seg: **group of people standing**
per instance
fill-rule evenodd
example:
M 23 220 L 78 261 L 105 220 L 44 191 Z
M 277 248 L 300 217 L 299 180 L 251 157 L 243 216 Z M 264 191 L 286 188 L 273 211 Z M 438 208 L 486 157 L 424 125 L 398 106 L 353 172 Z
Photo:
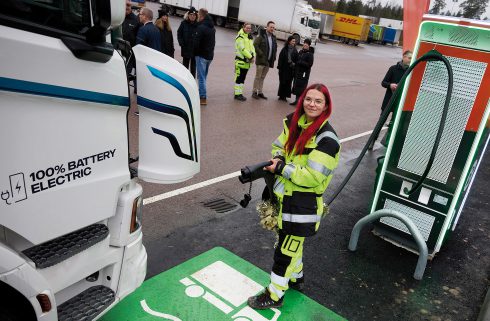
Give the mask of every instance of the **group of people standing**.
M 249 23 L 245 23 L 236 36 L 235 47 L 235 74 L 234 97 L 236 100 L 243 101 L 247 100 L 243 95 L 243 86 L 248 70 L 255 61 L 256 67 L 256 73 L 253 85 L 253 92 L 252 97 L 256 99 L 267 99 L 263 92 L 263 86 L 265 78 L 270 68 L 274 68 L 277 52 L 277 40 L 274 34 L 275 28 L 275 22 L 269 21 L 265 29 L 261 29 L 254 40 L 252 36 L 252 25 Z M 287 40 L 279 55 L 277 67 L 279 72 L 279 88 L 277 93 L 279 100 L 286 101 L 293 93 L 296 97 L 289 105 L 296 105 L 298 102 L 298 98 L 303 92 L 308 84 L 311 69 L 314 61 L 314 57 L 310 39 L 305 39 L 301 51 L 296 51 L 296 37 L 290 36 Z
M 269 69 L 274 67 L 278 49 L 274 21 L 269 21 L 265 29 L 260 29 L 255 39 L 252 35 L 252 27 L 251 23 L 245 23 L 236 36 L 235 45 L 235 64 L 234 99 L 241 101 L 247 100 L 243 93 L 244 83 L 248 72 L 252 65 L 256 63 L 256 72 L 253 84 L 253 92 L 252 97 L 256 99 L 267 99 L 263 92 L 263 85 Z M 181 49 L 182 63 L 198 81 L 200 100 L 200 105 L 207 105 L 207 93 L 206 82 L 210 65 L 214 57 L 215 39 L 215 30 L 213 21 L 206 9 L 202 8 L 198 11 L 192 6 L 185 15 L 177 31 L 177 38 Z M 131 3 L 126 0 L 126 18 L 123 24 L 123 38 L 130 42 L 131 46 L 141 44 L 159 51 L 173 58 L 175 50 L 172 31 L 167 12 L 164 8 L 158 10 L 158 17 L 153 25 L 153 13 L 148 7 L 141 8 L 138 17 L 132 12 Z M 291 105 L 296 105 L 299 97 L 307 86 L 314 58 L 310 39 L 305 39 L 301 50 L 296 50 L 296 38 L 290 35 L 279 54 L 277 67 L 279 72 L 279 86 L 277 95 L 280 101 L 287 101 L 293 94 L 295 98 Z M 130 71 L 134 65 L 134 61 L 128 65 Z
M 189 69 L 192 75 L 198 79 L 200 99 L 201 105 L 206 105 L 207 101 L 206 80 L 210 65 L 214 57 L 215 37 L 215 30 L 213 22 L 206 9 L 202 8 L 199 11 L 191 7 L 184 17 L 177 31 L 177 37 L 181 50 L 182 62 L 185 67 Z M 150 9 L 145 7 L 140 9 L 138 17 L 132 12 L 131 3 L 127 0 L 126 3 L 126 16 L 123 26 L 123 38 L 129 42 L 131 46 L 141 44 L 163 53 L 173 58 L 175 50 L 173 36 L 171 26 L 168 19 L 168 12 L 163 8 L 158 11 L 158 17 L 153 25 L 153 13 Z M 134 60 L 127 65 L 130 72 L 134 66 Z

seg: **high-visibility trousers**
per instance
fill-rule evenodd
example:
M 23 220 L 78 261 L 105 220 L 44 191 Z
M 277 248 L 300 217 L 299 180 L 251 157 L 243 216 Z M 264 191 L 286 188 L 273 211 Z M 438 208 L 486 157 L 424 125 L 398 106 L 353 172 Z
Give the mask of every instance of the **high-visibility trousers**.
M 302 237 L 286 234 L 280 230 L 279 233 L 279 241 L 274 254 L 274 262 L 271 273 L 271 281 L 268 288 L 272 298 L 277 301 L 282 297 L 289 286 L 288 285 L 289 281 L 296 282 L 296 279 L 303 277 L 303 264 L 302 260 L 303 252 L 303 246 L 305 237 Z
M 243 93 L 243 85 L 245 81 L 246 76 L 250 66 L 250 64 L 240 60 L 235 60 L 235 79 L 234 92 L 235 96 L 242 95 Z M 246 68 L 243 67 L 248 67 Z

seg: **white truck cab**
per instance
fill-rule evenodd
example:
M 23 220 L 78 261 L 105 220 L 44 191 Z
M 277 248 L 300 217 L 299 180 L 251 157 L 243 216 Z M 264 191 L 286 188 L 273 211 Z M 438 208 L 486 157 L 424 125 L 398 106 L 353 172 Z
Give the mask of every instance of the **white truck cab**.
M 142 188 L 135 178 L 158 183 L 171 183 L 184 181 L 200 171 L 200 111 L 197 85 L 189 72 L 178 62 L 150 48 L 137 46 L 131 50 L 122 40 L 108 34 L 120 26 L 125 16 L 125 0 L 6 0 L 0 7 L 0 113 L 0 128 L 2 157 L 0 172 L 0 320 L 11 321 L 91 320 L 99 317 L 122 298 L 136 289 L 145 279 L 147 255 L 142 240 Z M 139 155 L 129 155 L 128 138 L 128 116 L 133 89 L 129 85 L 125 64 L 130 53 L 136 57 L 137 101 L 139 112 Z

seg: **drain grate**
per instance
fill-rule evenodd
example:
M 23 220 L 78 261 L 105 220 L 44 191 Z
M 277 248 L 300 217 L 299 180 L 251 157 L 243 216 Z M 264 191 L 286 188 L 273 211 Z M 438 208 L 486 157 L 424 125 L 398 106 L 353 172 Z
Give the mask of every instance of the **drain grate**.
M 220 214 L 229 212 L 236 209 L 238 206 L 237 204 L 233 204 L 229 202 L 222 198 L 215 198 L 210 200 L 202 202 L 203 206 L 211 209 Z

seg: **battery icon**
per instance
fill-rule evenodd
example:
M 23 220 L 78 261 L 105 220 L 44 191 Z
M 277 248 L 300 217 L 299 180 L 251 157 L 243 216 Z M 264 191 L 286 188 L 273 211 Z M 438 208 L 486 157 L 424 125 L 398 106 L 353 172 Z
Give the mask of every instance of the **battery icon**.
M 26 191 L 24 175 L 23 173 L 18 173 L 9 176 L 10 180 L 11 194 L 11 200 L 15 202 L 18 202 L 27 199 L 27 195 Z

